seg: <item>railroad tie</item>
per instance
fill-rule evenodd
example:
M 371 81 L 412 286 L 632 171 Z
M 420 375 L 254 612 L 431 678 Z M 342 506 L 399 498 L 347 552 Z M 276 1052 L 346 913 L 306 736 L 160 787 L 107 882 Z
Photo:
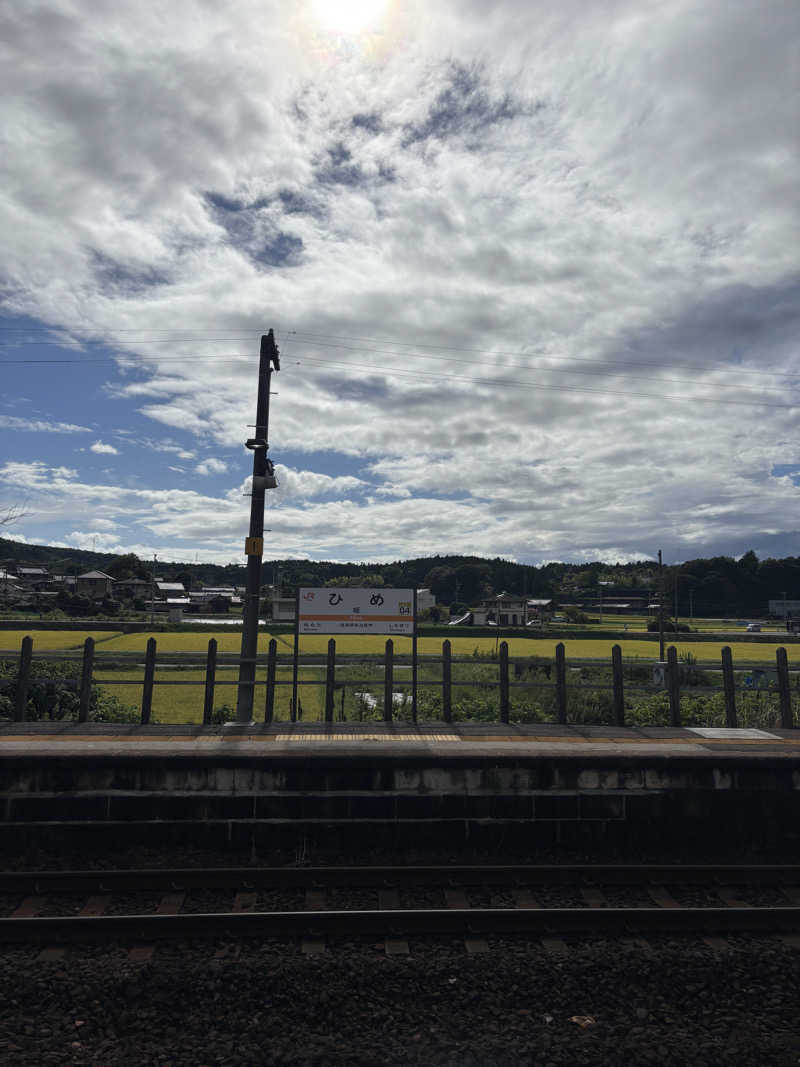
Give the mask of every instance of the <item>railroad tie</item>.
M 664 908 L 678 908 L 682 906 L 679 903 L 665 887 L 661 886 L 652 886 L 648 888 L 649 895 L 658 906 Z M 722 952 L 727 951 L 731 948 L 729 944 L 724 938 L 713 936 L 704 936 L 702 939 L 707 946 L 715 951 Z
M 451 909 L 464 910 L 469 910 L 471 906 L 464 891 L 459 889 L 445 889 L 445 896 L 446 906 Z M 464 937 L 464 943 L 467 953 L 471 954 L 484 953 L 489 951 L 489 946 L 487 940 L 483 938 L 469 937 Z
M 16 909 L 11 914 L 11 918 L 35 918 L 45 906 L 46 900 L 46 896 L 30 896 L 23 899 Z M 54 953 L 58 952 L 58 947 L 54 946 L 42 950 L 37 958 L 44 961 L 62 958 Z
M 107 909 L 110 899 L 110 895 L 105 894 L 90 896 L 78 913 L 79 917 L 94 917 L 103 915 Z M 55 945 L 46 947 L 39 953 L 38 958 L 41 962 L 57 962 L 63 960 L 67 951 L 66 946 Z
M 398 889 L 379 889 L 378 894 L 378 905 L 380 910 L 400 910 L 400 897 Z M 410 955 L 410 950 L 408 941 L 404 939 L 387 937 L 384 942 L 384 951 L 387 956 L 398 955 Z
M 169 893 L 162 897 L 156 910 L 157 915 L 175 915 L 180 912 L 185 898 L 185 893 Z M 145 943 L 139 945 L 135 945 L 129 950 L 128 957 L 131 962 L 145 963 L 152 959 L 155 949 L 155 943 Z
M 790 886 L 782 887 L 782 891 L 786 898 L 793 904 L 800 905 L 800 886 Z M 800 949 L 800 936 L 796 935 L 783 935 L 780 940 L 789 947 L 796 949 Z
M 748 907 L 746 902 L 736 895 L 736 893 L 732 888 L 722 886 L 717 891 L 717 895 L 722 902 L 727 906 L 733 908 L 744 908 Z M 704 942 L 716 951 L 726 951 L 730 949 L 730 944 L 726 939 L 717 937 L 704 937 Z
M 313 889 L 306 889 L 305 898 L 305 909 L 309 911 L 325 911 L 328 907 L 326 890 Z M 327 950 L 325 938 L 301 938 L 301 950 L 304 955 L 312 956 L 325 954 Z
M 530 889 L 524 888 L 516 888 L 511 891 L 515 907 L 521 909 L 539 909 L 540 905 Z M 568 945 L 562 939 L 553 937 L 542 937 L 539 942 L 548 954 L 561 957 L 568 955 Z

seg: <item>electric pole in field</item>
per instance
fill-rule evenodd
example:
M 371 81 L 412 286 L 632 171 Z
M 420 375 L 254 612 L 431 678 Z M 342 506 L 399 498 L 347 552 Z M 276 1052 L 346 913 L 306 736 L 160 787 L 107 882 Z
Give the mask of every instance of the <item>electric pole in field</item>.
M 276 486 L 273 463 L 268 458 L 268 433 L 271 373 L 280 369 L 279 354 L 272 329 L 261 337 L 255 435 L 246 441 L 246 447 L 253 451 L 253 468 L 249 535 L 246 540 L 247 570 L 237 702 L 237 723 L 249 723 L 253 718 L 262 559 L 263 549 L 265 490 Z

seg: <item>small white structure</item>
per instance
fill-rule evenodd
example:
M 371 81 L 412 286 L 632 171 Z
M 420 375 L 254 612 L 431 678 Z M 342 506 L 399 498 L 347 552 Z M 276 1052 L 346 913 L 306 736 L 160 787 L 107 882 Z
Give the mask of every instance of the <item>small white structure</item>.
M 283 597 L 274 593 L 271 600 L 272 608 L 272 620 L 275 622 L 294 622 L 296 614 L 296 598 L 292 597 Z
M 424 611 L 432 608 L 436 606 L 436 598 L 428 588 L 416 589 L 417 610 L 418 614 Z

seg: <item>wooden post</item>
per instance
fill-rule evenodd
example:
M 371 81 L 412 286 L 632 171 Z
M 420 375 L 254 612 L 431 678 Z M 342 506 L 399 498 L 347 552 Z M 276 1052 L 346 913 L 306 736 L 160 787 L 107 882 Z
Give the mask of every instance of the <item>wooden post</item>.
M 156 639 L 152 637 L 148 639 L 146 649 L 145 670 L 143 688 L 141 712 L 141 723 L 146 725 L 150 722 L 156 658 Z
M 724 646 L 721 653 L 726 725 L 726 727 L 737 728 L 737 718 L 734 677 L 732 655 L 730 647 Z
M 499 646 L 499 678 L 500 700 L 500 721 L 507 724 L 509 720 L 509 676 L 508 645 L 506 641 L 502 641 Z
M 276 675 L 277 641 L 273 637 L 268 644 L 268 656 L 266 690 L 265 707 L 265 723 L 273 723 L 274 715 L 275 685 Z
M 87 637 L 84 644 L 82 672 L 79 694 L 79 709 L 78 722 L 86 722 L 88 718 L 91 694 L 95 642 L 92 637 Z
M 666 668 L 669 705 L 670 726 L 678 728 L 681 724 L 680 689 L 680 677 L 676 646 L 670 646 L 667 650 L 667 664 Z
M 211 724 L 214 702 L 217 650 L 217 639 L 211 638 L 208 643 L 206 671 L 203 722 L 204 726 Z
M 615 644 L 612 648 L 613 705 L 614 717 L 614 725 L 621 727 L 625 726 L 624 707 L 624 686 L 621 645 Z
M 452 721 L 451 678 L 451 643 L 449 639 L 443 641 L 442 650 L 442 699 L 443 717 L 444 721 L 448 723 Z
M 15 698 L 15 721 L 25 721 L 27 714 L 27 697 L 30 681 L 33 646 L 33 639 L 29 635 L 24 637 L 21 646 Z
M 776 651 L 776 657 L 779 693 L 781 729 L 794 729 L 793 713 L 790 689 L 787 653 L 785 647 L 779 647 Z
M 298 715 L 298 674 L 299 652 L 299 586 L 296 597 L 294 629 L 293 662 L 292 671 L 292 693 L 290 709 L 290 718 L 293 723 L 297 721 Z
M 385 722 L 389 722 L 392 720 L 393 706 L 393 640 L 390 638 L 386 640 L 385 649 L 384 676 L 384 702 L 383 717 Z
M 418 641 L 417 618 L 417 590 L 415 584 L 413 592 L 413 620 L 412 643 L 412 722 L 417 723 L 418 693 Z
M 325 705 L 325 722 L 333 722 L 334 700 L 335 672 L 335 640 L 331 637 L 328 642 L 327 655 L 326 678 Z
M 567 720 L 566 664 L 565 659 L 565 645 L 560 641 L 556 646 L 555 651 L 555 659 L 557 715 L 557 721 L 561 724 L 566 724 Z

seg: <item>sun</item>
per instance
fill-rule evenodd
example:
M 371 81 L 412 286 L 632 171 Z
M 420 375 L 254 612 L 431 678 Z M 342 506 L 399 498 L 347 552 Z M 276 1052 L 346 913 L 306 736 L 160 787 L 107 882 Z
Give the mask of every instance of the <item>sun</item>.
M 314 18 L 322 28 L 330 32 L 355 35 L 371 29 L 387 7 L 387 0 L 312 0 L 311 7 Z

